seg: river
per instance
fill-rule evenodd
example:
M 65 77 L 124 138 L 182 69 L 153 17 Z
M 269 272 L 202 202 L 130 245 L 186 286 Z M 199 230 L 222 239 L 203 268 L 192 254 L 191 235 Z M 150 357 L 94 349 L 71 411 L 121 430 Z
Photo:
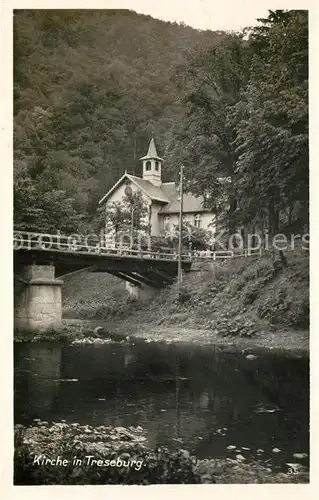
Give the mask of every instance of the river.
M 295 460 L 293 453 L 309 453 L 309 360 L 305 357 L 287 356 L 277 353 L 256 352 L 247 358 L 247 353 L 228 351 L 220 347 L 200 347 L 140 342 L 72 346 L 41 342 L 15 344 L 15 423 L 31 423 L 34 418 L 56 422 L 63 419 L 70 423 L 76 422 L 94 425 L 141 426 L 148 431 L 148 443 L 153 447 L 165 445 L 171 448 L 181 447 L 188 450 L 199 458 L 232 457 L 239 453 L 247 459 L 262 459 L 278 470 L 288 468 L 285 464 L 298 462 L 307 465 L 308 459 Z

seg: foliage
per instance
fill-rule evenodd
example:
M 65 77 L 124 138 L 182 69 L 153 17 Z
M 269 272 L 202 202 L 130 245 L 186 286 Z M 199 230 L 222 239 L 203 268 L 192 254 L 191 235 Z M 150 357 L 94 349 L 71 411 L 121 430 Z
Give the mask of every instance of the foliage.
M 125 194 L 125 195 L 121 201 L 111 203 L 106 205 L 104 214 L 105 220 L 105 228 L 106 234 L 113 231 L 118 235 L 120 231 L 128 233 L 131 231 L 149 231 L 149 224 L 147 219 L 148 213 L 148 206 L 140 191 Z
M 214 459 L 199 460 L 195 468 L 196 472 L 200 474 L 203 483 L 210 483 L 213 477 L 216 484 L 232 484 L 281 483 L 309 483 L 309 472 L 301 466 L 299 471 L 295 474 L 285 473 L 273 473 L 268 463 L 262 464 L 257 461 L 249 461 L 249 464 L 242 461 L 229 458 L 224 460 L 212 458 Z
M 72 11 L 22 10 L 15 13 L 14 32 L 15 53 L 14 68 L 14 138 L 15 222 L 19 227 L 48 231 L 59 225 L 59 229 L 84 230 L 102 226 L 103 212 L 96 213 L 97 201 L 125 171 L 140 175 L 141 166 L 137 158 L 145 153 L 150 135 L 153 130 L 165 156 L 164 181 L 177 175 L 181 162 L 185 165 L 186 188 L 197 195 L 204 195 L 206 206 L 217 213 L 217 223 L 231 233 L 243 226 L 251 230 L 268 228 L 271 234 L 279 230 L 300 232 L 308 226 L 309 195 L 308 162 L 308 13 L 301 10 L 270 11 L 267 18 L 240 33 L 201 32 L 185 26 L 160 21 L 128 11 L 115 10 L 93 11 Z M 114 217 L 117 224 L 127 224 L 128 215 L 118 211 Z
M 185 111 L 171 149 L 169 159 L 172 165 L 182 163 L 186 165 L 185 172 L 188 188 L 197 195 L 204 195 L 210 208 L 228 219 L 227 227 L 231 227 L 230 211 L 234 209 L 233 203 L 235 168 L 236 159 L 234 141 L 235 134 L 233 128 L 228 119 L 229 109 L 237 103 L 240 97 L 240 93 L 247 81 L 248 64 L 243 37 L 237 34 L 227 36 L 218 43 L 206 48 L 201 48 L 191 54 L 184 67 L 179 70 L 178 78 L 186 76 L 190 82 L 184 93 L 183 100 L 185 107 Z
M 173 453 L 163 447 L 153 450 L 146 447 L 143 429 L 139 427 L 135 428 L 111 427 L 104 426 L 94 427 L 88 425 L 68 424 L 63 421 L 51 424 L 38 420 L 37 425 L 33 425 L 27 428 L 18 424 L 15 428 L 15 468 L 14 481 L 16 485 L 42 485 L 46 484 L 67 485 L 112 484 L 172 484 L 189 483 L 194 484 L 200 482 L 200 477 L 193 472 L 193 460 L 185 449 Z M 66 466 L 34 465 L 34 457 L 40 455 L 55 459 L 59 456 L 68 461 Z M 124 466 L 88 465 L 85 457 L 90 455 L 96 460 L 109 461 L 120 459 L 124 463 L 135 461 L 136 465 Z M 74 456 L 83 460 L 82 465 L 73 465 Z
M 139 175 L 141 166 L 137 158 L 145 154 L 151 133 L 155 132 L 159 144 L 166 148 L 167 137 L 182 109 L 178 102 L 178 92 L 171 78 L 175 65 L 184 59 L 184 54 L 201 40 L 204 44 L 220 37 L 219 33 L 198 31 L 189 27 L 157 20 L 125 10 L 28 10 L 15 11 L 14 17 L 14 172 L 32 184 L 30 204 L 24 203 L 24 192 L 19 201 L 19 211 L 16 206 L 15 221 L 25 226 L 32 225 L 43 231 L 55 224 L 55 213 L 50 206 L 41 204 L 42 194 L 60 191 L 66 199 L 74 199 L 74 209 L 83 215 L 88 224 L 99 218 L 96 212 L 97 202 L 125 171 Z M 29 219 L 35 195 L 41 216 Z M 41 217 L 49 220 L 41 224 Z M 18 197 L 21 186 L 16 189 Z
M 187 166 L 185 173 L 191 190 L 198 194 L 206 194 L 207 205 L 218 210 L 219 222 L 231 232 L 241 225 L 262 229 L 268 226 L 270 233 L 277 232 L 283 214 L 288 214 L 287 227 L 295 221 L 300 231 L 308 222 L 308 26 L 307 11 L 270 11 L 268 18 L 261 20 L 259 25 L 241 33 L 220 40 L 217 46 L 205 48 L 193 53 L 178 74 L 179 78 L 186 73 L 190 82 L 182 95 L 186 108 L 172 144 L 170 159 L 172 165 L 182 162 Z
M 198 264 L 195 268 L 196 272 L 184 273 L 182 289 L 180 295 L 176 283 L 158 293 L 156 300 L 139 301 L 134 304 L 128 302 L 123 283 L 115 278 L 106 276 L 100 277 L 93 273 L 89 274 L 84 281 L 75 275 L 68 280 L 64 296 L 64 312 L 68 317 L 104 319 L 112 322 L 112 328 L 118 328 L 122 331 L 152 332 L 148 336 L 152 338 L 154 328 L 160 326 L 171 331 L 172 327 L 190 329 L 190 337 L 195 336 L 198 329 L 205 330 L 207 342 L 210 338 L 215 341 L 216 337 L 258 337 L 260 333 L 274 331 L 278 332 L 276 339 L 280 342 L 281 330 L 286 329 L 307 331 L 309 324 L 309 261 L 307 257 L 287 254 L 288 266 L 277 271 L 270 256 L 256 259 L 252 258 L 241 258 L 214 262 Z M 185 331 L 181 338 L 186 340 Z M 164 330 L 164 339 L 168 332 Z M 77 290 L 76 297 L 73 289 Z
M 149 449 L 145 444 L 144 430 L 140 427 L 116 428 L 104 426 L 94 427 L 76 423 L 68 424 L 64 421 L 51 424 L 37 418 L 33 425 L 26 427 L 19 424 L 15 426 L 14 485 L 85 485 L 108 484 L 134 484 L 138 485 L 159 484 L 238 483 L 274 483 L 309 482 L 309 474 L 300 466 L 299 474 L 275 473 L 268 467 L 256 461 L 244 464 L 240 459 L 211 459 L 199 460 L 184 449 L 173 451 L 166 448 Z M 91 465 L 86 465 L 88 454 L 96 460 L 122 461 L 122 464 L 134 461 L 139 467 Z M 41 465 L 33 464 L 35 456 L 43 458 L 67 460 L 66 465 Z M 74 456 L 83 460 L 82 465 L 73 465 Z
M 151 236 L 151 247 L 154 252 L 161 251 L 159 252 L 166 253 L 171 253 L 175 248 L 176 250 L 176 243 L 172 238 L 163 236 Z
M 211 237 L 211 232 L 202 228 L 199 228 L 186 221 L 183 221 L 182 228 L 182 244 L 184 251 L 191 250 L 198 250 L 207 249 L 209 245 L 209 241 Z M 171 241 L 171 244 L 177 247 L 179 239 L 179 226 L 175 225 L 170 232 L 166 234 L 166 239 Z
M 65 318 L 100 319 L 107 317 L 109 320 L 122 317 L 125 309 L 136 309 L 136 303 L 132 308 L 128 302 L 128 294 L 125 288 L 125 282 L 122 280 L 106 273 L 93 273 L 83 272 L 65 278 L 62 297 L 63 304 L 63 315 Z M 77 290 L 76 295 L 73 290 Z
M 305 329 L 309 328 L 309 300 L 307 297 L 301 296 L 297 301 L 289 297 L 289 288 L 282 288 L 277 290 L 273 296 L 268 297 L 266 301 L 258 305 L 258 315 L 262 318 L 268 319 L 272 324 L 277 325 L 283 322 L 283 315 L 285 320 L 288 325 L 296 329 L 300 328 Z
M 75 200 L 66 196 L 66 192 L 61 190 L 43 191 L 39 191 L 35 183 L 27 177 L 16 182 L 14 186 L 14 199 L 15 229 L 20 230 L 50 233 L 54 233 L 58 231 L 69 234 L 82 229 L 84 217 L 77 211 Z

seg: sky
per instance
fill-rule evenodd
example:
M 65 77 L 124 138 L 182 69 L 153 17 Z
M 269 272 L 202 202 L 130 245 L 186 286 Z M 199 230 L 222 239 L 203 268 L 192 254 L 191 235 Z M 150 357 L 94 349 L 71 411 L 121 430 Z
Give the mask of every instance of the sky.
M 278 9 L 305 9 L 316 2 L 311 0 L 117 0 L 116 4 L 120 6 L 122 4 L 131 4 L 133 10 L 139 13 L 148 14 L 155 18 L 170 21 L 183 22 L 188 25 L 198 29 L 208 30 L 240 30 L 245 27 L 257 24 L 256 18 L 263 18 L 268 16 L 268 11 Z M 114 3 L 112 0 L 108 1 L 104 0 L 103 4 Z
M 200 0 L 194 1 L 180 0 L 155 2 L 155 1 L 145 3 L 143 0 L 132 0 L 133 8 L 136 12 L 152 15 L 150 16 L 167 21 L 183 22 L 188 25 L 198 29 L 207 30 L 238 30 L 256 23 L 256 18 L 261 17 L 267 17 L 268 9 L 262 7 L 263 2 L 259 5 L 257 0 L 248 7 L 244 5 L 250 2 L 239 0 L 235 1 L 224 0 L 220 2 L 209 0 Z
M 92 9 L 96 8 L 103 9 L 111 8 L 130 9 L 143 14 L 150 15 L 155 18 L 173 22 L 182 22 L 197 29 L 208 30 L 240 30 L 245 27 L 257 24 L 256 18 L 267 17 L 269 9 L 305 9 L 316 2 L 316 0 L 71 0 L 29 0 L 0 0 L 0 4 L 12 4 L 14 8 L 53 9 L 65 8 L 74 9 L 81 8 Z

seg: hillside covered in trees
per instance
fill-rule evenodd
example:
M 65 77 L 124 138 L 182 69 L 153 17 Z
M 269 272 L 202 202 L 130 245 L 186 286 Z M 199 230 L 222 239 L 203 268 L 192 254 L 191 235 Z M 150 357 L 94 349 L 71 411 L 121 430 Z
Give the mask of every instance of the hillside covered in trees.
M 210 207 L 218 210 L 220 221 L 229 231 L 243 223 L 259 228 L 269 227 L 273 233 L 280 228 L 302 228 L 308 224 L 308 20 L 306 11 L 274 11 L 255 27 L 240 33 L 199 31 L 184 25 L 160 21 L 131 11 L 111 10 L 96 11 L 20 10 L 14 14 L 14 210 L 15 226 L 24 229 L 42 231 L 92 231 L 99 223 L 98 200 L 125 171 L 141 175 L 139 157 L 145 153 L 150 135 L 154 131 L 161 155 L 165 157 L 164 180 L 170 180 L 177 175 L 180 165 L 184 162 L 187 187 L 196 194 L 205 194 Z M 216 179 L 226 175 L 230 181 L 222 184 Z

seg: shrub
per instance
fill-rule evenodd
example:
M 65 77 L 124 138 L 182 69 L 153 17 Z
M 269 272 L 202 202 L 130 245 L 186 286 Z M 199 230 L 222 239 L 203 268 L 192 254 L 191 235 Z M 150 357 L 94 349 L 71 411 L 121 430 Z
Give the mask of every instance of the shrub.
M 191 297 L 191 294 L 189 290 L 185 287 L 181 287 L 177 295 L 177 299 L 180 304 L 183 304 L 189 301 Z
M 309 306 L 309 298 L 307 297 L 302 299 L 299 303 L 295 303 L 293 308 L 289 311 L 288 316 L 288 322 L 289 326 L 296 328 L 309 328 L 309 317 L 310 313 Z
M 259 317 L 268 319 L 272 324 L 277 324 L 282 322 L 283 312 L 285 312 L 289 309 L 290 305 L 289 299 L 287 297 L 287 289 L 279 289 L 267 298 L 263 303 L 258 305 L 257 312 Z
M 137 485 L 160 484 L 237 483 L 268 483 L 309 482 L 309 475 L 307 470 L 297 475 L 284 473 L 276 474 L 268 467 L 258 462 L 242 463 L 241 461 L 228 458 L 223 459 L 198 460 L 186 450 L 171 451 L 164 447 L 152 450 L 145 445 L 146 439 L 142 427 L 116 427 L 80 425 L 78 423 L 68 424 L 63 422 L 51 424 L 38 420 L 37 424 L 27 427 L 20 425 L 15 425 L 14 485 L 89 485 L 108 484 Z M 138 467 L 93 465 L 89 465 L 87 456 L 93 456 L 95 460 L 123 461 L 134 460 Z M 67 460 L 66 465 L 42 465 L 34 464 L 34 455 L 56 459 L 59 455 L 62 460 Z M 87 460 L 85 464 L 73 465 L 74 456 Z
M 77 424 L 56 423 L 52 425 L 39 421 L 37 425 L 27 428 L 23 426 L 16 425 L 15 432 L 14 483 L 18 485 L 68 485 L 123 484 L 163 484 L 200 483 L 200 478 L 193 470 L 193 459 L 186 450 L 171 452 L 167 448 L 149 449 L 144 444 L 146 439 L 141 428 L 115 428 L 103 426 L 95 428 L 91 426 L 81 426 Z M 86 456 L 93 456 L 95 460 L 110 461 L 119 459 L 126 463 L 130 460 L 139 465 L 139 470 L 135 465 L 131 467 L 123 466 L 90 465 Z M 68 462 L 65 466 L 41 465 L 34 463 L 34 457 L 39 455 L 55 459 L 59 456 Z M 74 465 L 73 460 L 75 456 L 84 462 L 80 465 Z
M 252 304 L 257 298 L 260 291 L 260 285 L 258 284 L 251 284 L 250 286 L 249 284 L 243 294 L 243 304 L 246 305 Z

